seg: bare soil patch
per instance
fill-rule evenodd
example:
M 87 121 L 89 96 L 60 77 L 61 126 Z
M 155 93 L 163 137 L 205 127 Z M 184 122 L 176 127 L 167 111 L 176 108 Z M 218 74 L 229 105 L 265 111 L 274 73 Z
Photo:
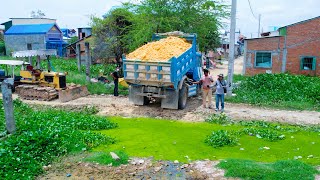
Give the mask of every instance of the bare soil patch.
M 128 163 L 128 164 L 115 167 L 111 165 L 102 165 L 94 163 L 83 162 L 83 159 L 89 155 L 87 152 L 82 154 L 65 158 L 60 162 L 54 163 L 53 165 L 49 165 L 50 168 L 46 168 L 46 173 L 38 177 L 37 180 L 56 179 L 66 179 L 79 180 L 86 179 L 93 180 L 116 179 L 231 179 L 224 177 L 224 170 L 215 167 L 220 161 L 208 161 L 210 160 L 197 161 L 186 164 L 168 161 L 155 161 L 151 158 L 131 158 Z

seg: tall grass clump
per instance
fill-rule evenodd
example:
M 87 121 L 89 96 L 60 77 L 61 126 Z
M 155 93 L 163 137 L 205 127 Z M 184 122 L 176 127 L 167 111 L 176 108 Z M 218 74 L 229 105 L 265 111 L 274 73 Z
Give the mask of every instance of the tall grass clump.
M 259 74 L 254 76 L 244 79 L 241 83 L 239 87 L 234 90 L 236 96 L 230 99 L 231 102 L 244 103 L 282 108 L 290 109 L 309 110 L 313 110 L 320 111 L 320 77 L 312 77 L 301 75 L 279 74 Z

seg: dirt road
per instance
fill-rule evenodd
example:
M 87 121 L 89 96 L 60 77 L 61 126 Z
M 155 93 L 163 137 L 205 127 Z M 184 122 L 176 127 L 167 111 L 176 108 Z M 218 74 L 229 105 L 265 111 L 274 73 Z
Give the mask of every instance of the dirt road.
M 210 69 L 210 74 L 214 76 L 221 74 L 224 74 L 225 77 L 228 73 L 228 61 L 222 61 L 221 63 L 223 64 L 217 64 L 216 68 L 212 69 Z M 243 66 L 243 56 L 239 56 L 241 57 L 236 58 L 234 62 L 234 74 L 242 74 Z
M 204 121 L 210 114 L 217 113 L 211 109 L 206 109 L 201 106 L 201 98 L 197 97 L 189 99 L 186 109 L 182 110 L 175 110 L 161 109 L 160 104 L 152 104 L 148 106 L 137 106 L 129 102 L 128 97 L 115 97 L 110 95 L 104 96 L 95 96 L 91 95 L 91 96 L 81 98 L 65 103 L 61 103 L 57 100 L 48 102 L 44 101 L 36 101 L 22 100 L 28 104 L 45 105 L 57 107 L 78 108 L 85 106 L 96 106 L 99 110 L 98 115 L 109 116 L 138 117 L 151 117 L 165 119 L 170 119 L 194 122 L 199 122 Z M 310 111 L 292 111 L 272 109 L 256 107 L 242 104 L 234 104 L 226 103 L 225 112 L 228 116 L 235 120 L 259 120 L 272 121 L 285 122 L 293 124 L 320 124 L 320 112 Z

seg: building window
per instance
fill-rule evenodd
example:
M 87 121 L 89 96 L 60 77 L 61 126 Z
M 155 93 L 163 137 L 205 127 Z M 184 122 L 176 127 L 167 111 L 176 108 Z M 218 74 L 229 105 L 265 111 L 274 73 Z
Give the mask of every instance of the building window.
M 255 61 L 255 67 L 267 68 L 271 68 L 272 66 L 272 57 L 271 52 L 256 52 Z
M 32 44 L 27 44 L 27 50 L 32 50 Z
M 301 57 L 300 64 L 300 69 L 303 70 L 315 70 L 316 62 L 316 58 L 314 57 Z

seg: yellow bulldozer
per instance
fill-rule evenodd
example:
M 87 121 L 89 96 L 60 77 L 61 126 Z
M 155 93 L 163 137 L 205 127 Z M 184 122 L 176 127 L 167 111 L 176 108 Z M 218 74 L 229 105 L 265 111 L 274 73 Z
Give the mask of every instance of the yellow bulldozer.
M 64 73 L 51 71 L 50 58 L 51 55 L 56 55 L 56 50 L 29 50 L 27 51 L 18 51 L 13 53 L 13 57 L 29 57 L 37 56 L 37 61 L 36 68 L 32 66 L 32 60 L 29 60 L 28 65 L 20 70 L 20 77 L 21 75 L 20 84 L 15 89 L 17 94 L 23 99 L 36 100 L 43 100 L 47 101 L 52 100 L 58 98 L 61 102 L 65 102 L 85 96 L 89 94 L 86 86 L 71 84 L 67 85 L 66 80 L 67 73 L 65 71 Z M 40 66 L 40 56 L 45 56 L 48 63 L 48 67 L 47 70 L 42 70 Z

